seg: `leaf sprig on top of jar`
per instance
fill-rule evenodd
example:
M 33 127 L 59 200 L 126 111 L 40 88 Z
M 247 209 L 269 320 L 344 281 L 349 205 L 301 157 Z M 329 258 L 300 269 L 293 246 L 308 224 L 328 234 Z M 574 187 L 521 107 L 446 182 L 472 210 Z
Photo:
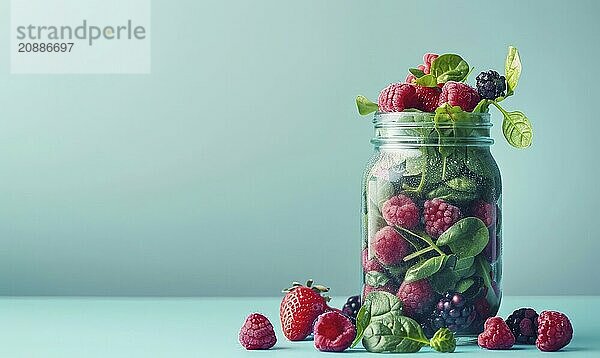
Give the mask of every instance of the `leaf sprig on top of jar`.
M 509 46 L 503 76 L 494 70 L 482 71 L 476 78 L 476 87 L 471 87 L 466 82 L 473 69 L 462 57 L 456 54 L 445 54 L 441 55 L 429 54 L 424 55 L 424 64 L 409 69 L 409 74 L 404 82 L 393 83 L 382 90 L 376 103 L 363 96 L 357 96 L 356 103 L 360 115 L 367 115 L 377 111 L 382 113 L 393 112 L 418 111 L 436 113 L 434 120 L 437 134 L 441 143 L 461 135 L 461 125 L 469 118 L 468 113 L 488 113 L 490 106 L 494 106 L 503 115 L 502 128 L 503 134 L 508 143 L 515 148 L 526 148 L 532 145 L 533 129 L 527 116 L 521 111 L 508 111 L 500 103 L 514 94 L 521 75 L 522 65 L 517 47 Z M 439 147 L 443 155 L 448 156 L 451 149 Z

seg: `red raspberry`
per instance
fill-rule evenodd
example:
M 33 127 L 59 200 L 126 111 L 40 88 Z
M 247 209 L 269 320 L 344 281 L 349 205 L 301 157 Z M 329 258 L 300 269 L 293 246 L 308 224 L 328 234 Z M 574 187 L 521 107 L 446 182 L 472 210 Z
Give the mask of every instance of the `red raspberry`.
M 386 226 L 381 229 L 375 234 L 373 242 L 373 247 L 376 256 L 383 265 L 394 265 L 402 262 L 403 258 L 409 254 L 411 248 L 407 241 L 391 226 Z
M 471 209 L 474 216 L 482 220 L 488 228 L 489 227 L 496 222 L 496 205 L 494 204 L 488 203 L 482 200 L 477 200 L 473 205 Z
M 393 83 L 381 91 L 378 100 L 379 109 L 383 112 L 401 112 L 405 109 L 410 108 L 415 108 L 418 101 L 415 89 L 413 85 L 405 83 Z
M 573 329 L 570 321 L 567 316 L 562 313 L 554 311 L 543 311 L 538 318 L 538 336 L 536 343 L 537 348 L 543 351 L 557 351 L 569 344 L 573 335 Z
M 321 351 L 326 351 L 339 352 L 343 351 L 349 347 L 354 339 L 356 334 L 355 326 L 352 323 L 346 316 L 338 312 L 333 311 L 322 314 L 317 319 L 314 328 L 314 342 L 315 348 Z
M 368 294 L 374 291 L 382 291 L 394 294 L 398 291 L 398 286 L 392 282 L 391 281 L 386 284 L 386 285 L 379 287 L 375 287 L 365 284 L 363 288 L 363 296 L 362 294 L 363 300 L 365 299 Z
M 427 53 L 423 56 L 423 60 L 424 64 L 418 65 L 417 68 L 424 72 L 424 73 L 429 75 L 432 62 L 436 59 L 439 55 L 431 53 Z M 404 82 L 408 83 L 412 83 L 417 80 L 416 79 L 416 78 L 413 74 L 409 74 Z
M 370 259 L 368 257 L 368 249 L 364 249 L 362 252 L 362 261 L 363 269 L 365 272 L 374 271 L 383 272 L 384 270 L 380 263 L 374 257 Z
M 432 53 L 426 53 L 423 57 L 424 67 L 423 71 L 425 74 L 429 74 L 432 62 L 439 57 L 439 55 Z
M 486 320 L 484 326 L 484 331 L 478 337 L 478 344 L 480 347 L 492 350 L 500 350 L 509 349 L 515 344 L 515 338 L 508 326 L 501 317 L 491 317 Z
M 416 85 L 416 93 L 418 101 L 417 109 L 427 112 L 433 112 L 437 109 L 441 92 L 441 89 L 437 87 L 425 87 Z
M 424 313 L 429 312 L 433 305 L 436 297 L 433 289 L 427 280 L 420 280 L 409 283 L 405 282 L 401 284 L 396 296 L 402 301 L 403 305 L 402 309 L 404 314 L 409 317 L 415 318 Z
M 438 237 L 445 231 L 460 219 L 462 215 L 459 208 L 450 204 L 439 198 L 434 198 L 434 199 L 426 201 L 424 205 L 424 213 L 426 232 L 434 238 Z
M 460 106 L 463 111 L 471 112 L 480 101 L 480 97 L 476 90 L 464 83 L 450 81 L 445 83 L 442 89 L 438 104 L 440 106 L 447 102 L 448 103 L 453 106 Z
M 239 341 L 243 347 L 249 350 L 264 350 L 273 347 L 277 341 L 272 324 L 264 315 L 257 313 L 253 313 L 247 317 L 239 333 Z
M 419 223 L 420 217 L 419 209 L 411 199 L 404 195 L 400 194 L 400 195 L 392 197 L 383 204 L 382 209 L 382 214 L 388 225 L 393 225 L 402 227 L 408 229 L 412 229 Z

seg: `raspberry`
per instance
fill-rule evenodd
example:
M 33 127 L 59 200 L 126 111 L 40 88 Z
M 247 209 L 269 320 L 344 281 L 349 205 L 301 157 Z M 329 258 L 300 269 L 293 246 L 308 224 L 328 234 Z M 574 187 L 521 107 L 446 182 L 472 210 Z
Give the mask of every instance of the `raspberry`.
M 478 344 L 480 347 L 492 350 L 500 350 L 509 349 L 515 344 L 515 338 L 506 323 L 502 319 L 501 317 L 491 317 L 486 320 L 483 333 L 479 334 L 478 339 Z
M 440 106 L 447 102 L 448 103 L 453 106 L 460 106 L 463 111 L 471 112 L 479 102 L 480 97 L 476 90 L 466 84 L 452 81 L 449 81 L 444 84 L 439 100 L 438 105 Z
M 370 293 L 374 291 L 382 291 L 387 292 L 395 295 L 398 289 L 398 286 L 392 282 L 388 282 L 386 285 L 379 287 L 375 287 L 365 284 L 363 288 L 363 295 L 362 293 L 363 300 Z
M 407 241 L 391 226 L 386 226 L 381 229 L 375 234 L 372 245 L 376 256 L 383 265 L 392 265 L 401 263 L 404 257 L 407 256 L 411 248 Z
M 380 263 L 378 262 L 376 258 L 369 259 L 368 256 L 368 249 L 364 249 L 362 252 L 362 263 L 364 272 L 375 271 L 379 272 L 383 272 L 384 270 Z
M 473 304 L 468 304 L 466 298 L 459 293 L 451 292 L 447 292 L 442 299 L 439 300 L 432 316 L 432 324 L 434 329 L 437 329 L 445 327 L 454 332 L 459 332 L 469 327 L 477 316 Z
M 314 344 L 316 349 L 323 351 L 341 352 L 348 348 L 351 344 L 355 337 L 356 331 L 355 327 L 347 317 L 338 312 L 333 311 L 322 314 L 317 319 L 314 328 Z
M 425 87 L 416 85 L 416 95 L 418 100 L 417 109 L 427 112 L 434 112 L 438 106 L 439 98 L 441 93 L 441 89 L 437 87 Z
M 439 57 L 439 55 L 432 53 L 426 53 L 423 57 L 424 64 L 424 68 L 423 71 L 425 74 L 429 74 L 432 62 Z
M 504 76 L 500 76 L 497 71 L 492 70 L 481 72 L 476 78 L 476 83 L 477 91 L 480 97 L 484 99 L 489 99 L 493 100 L 501 96 L 505 96 L 506 84 L 506 80 Z
M 462 215 L 459 208 L 450 204 L 439 198 L 434 198 L 434 199 L 426 201 L 424 205 L 424 215 L 426 232 L 434 238 L 438 237 L 445 231 L 461 218 Z
M 429 312 L 435 300 L 435 293 L 431 286 L 427 280 L 418 280 L 410 283 L 404 282 L 401 285 L 396 295 L 403 302 L 403 313 L 407 316 L 414 318 L 421 316 L 424 312 Z
M 543 351 L 556 351 L 568 345 L 572 338 L 573 334 L 573 328 L 567 316 L 559 312 L 553 311 L 543 311 L 538 318 L 538 336 L 536 343 L 537 348 Z
M 342 308 L 342 313 L 344 314 L 355 324 L 356 320 L 356 317 L 361 306 L 361 303 L 360 296 L 356 295 L 357 296 L 352 296 L 348 298 L 346 302 Z
M 408 229 L 412 229 L 419 223 L 420 217 L 419 209 L 411 199 L 404 195 L 400 194 L 400 195 L 392 197 L 383 204 L 382 209 L 382 214 L 388 225 L 393 225 L 402 227 Z
M 415 108 L 418 101 L 415 89 L 413 85 L 405 83 L 393 83 L 381 91 L 378 100 L 379 109 L 383 112 L 401 112 L 405 109 L 410 108 Z
M 264 350 L 273 347 L 277 341 L 272 324 L 264 315 L 257 313 L 253 313 L 247 317 L 239 333 L 239 341 L 243 347 L 249 350 Z
M 496 222 L 496 205 L 494 204 L 488 203 L 482 200 L 478 200 L 473 203 L 471 210 L 474 216 L 482 220 L 487 227 L 489 227 Z
M 439 55 L 431 53 L 427 53 L 423 56 L 423 60 L 424 64 L 418 65 L 417 68 L 422 71 L 423 71 L 424 74 L 429 74 L 432 62 L 436 59 Z M 414 83 L 416 80 L 416 76 L 415 76 L 411 73 L 409 73 L 405 81 L 407 83 Z
M 506 322 L 515 337 L 517 343 L 534 345 L 537 337 L 538 315 L 534 309 L 530 308 L 522 308 L 517 310 L 516 310 L 507 318 Z

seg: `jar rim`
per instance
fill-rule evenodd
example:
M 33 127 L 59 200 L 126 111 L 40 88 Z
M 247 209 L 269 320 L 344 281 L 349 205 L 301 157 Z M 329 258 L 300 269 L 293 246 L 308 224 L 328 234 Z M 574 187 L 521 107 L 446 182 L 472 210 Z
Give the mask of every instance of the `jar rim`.
M 413 126 L 433 124 L 437 113 L 416 111 L 404 111 L 402 112 L 377 112 L 374 114 L 372 122 L 375 124 L 393 124 Z M 465 112 L 456 113 L 460 116 L 461 122 L 456 121 L 454 125 L 483 126 L 491 126 L 490 118 L 490 114 L 486 112 L 482 113 Z M 454 114 L 441 114 L 442 117 L 447 117 L 451 118 Z
M 470 112 L 448 113 L 436 113 L 416 111 L 406 111 L 402 112 L 390 112 L 386 113 L 376 112 L 373 118 L 375 136 L 371 141 L 376 147 L 385 146 L 409 145 L 418 146 L 490 146 L 495 142 L 490 136 L 490 130 L 492 126 L 489 113 L 474 113 Z

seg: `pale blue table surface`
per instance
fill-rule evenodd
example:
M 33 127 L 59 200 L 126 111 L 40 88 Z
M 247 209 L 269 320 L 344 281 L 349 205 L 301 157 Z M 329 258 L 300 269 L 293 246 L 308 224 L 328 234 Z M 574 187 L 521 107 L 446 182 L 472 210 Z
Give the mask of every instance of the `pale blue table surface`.
M 337 353 L 323 353 L 315 350 L 311 341 L 299 342 L 287 342 L 281 333 L 278 318 L 279 297 L 267 298 L 146 298 L 0 298 L 0 357 L 18 358 L 53 357 L 285 357 L 327 357 Z M 529 306 L 538 310 L 551 309 L 565 312 L 573 322 L 575 334 L 571 344 L 558 355 L 562 357 L 600 357 L 600 297 L 504 297 L 500 314 L 504 317 L 518 307 Z M 266 314 L 274 324 L 278 340 L 275 349 L 267 351 L 245 351 L 237 341 L 238 331 L 246 315 L 256 311 Z M 549 357 L 557 353 L 541 353 L 533 346 L 519 346 L 511 351 L 485 351 L 474 345 L 459 345 L 455 351 L 461 355 L 524 357 Z M 438 357 L 442 356 L 426 347 L 416 355 Z M 360 349 L 346 351 L 356 356 L 377 356 Z M 339 307 L 345 300 L 338 297 L 331 302 Z

